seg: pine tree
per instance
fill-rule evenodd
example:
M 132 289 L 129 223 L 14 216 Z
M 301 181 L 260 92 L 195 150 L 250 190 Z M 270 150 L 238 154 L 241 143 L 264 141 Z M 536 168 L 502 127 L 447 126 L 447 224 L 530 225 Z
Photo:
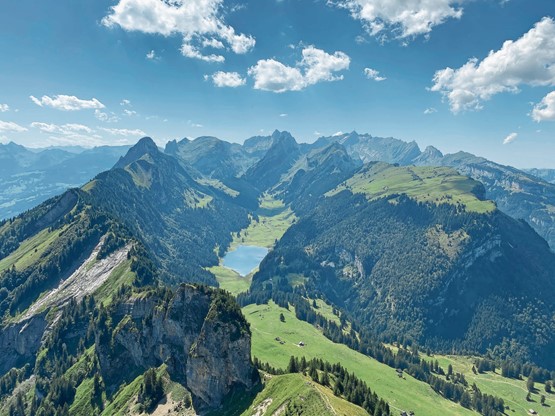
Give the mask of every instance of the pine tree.
M 527 385 L 527 389 L 529 392 L 533 392 L 535 389 L 534 383 L 534 379 L 531 374 L 527 380 L 526 387 Z
M 324 371 L 321 376 L 320 380 L 320 384 L 324 386 L 329 386 L 330 384 L 329 375 L 327 370 L 324 370 Z
M 298 366 L 298 364 L 296 358 L 293 356 L 291 356 L 290 359 L 287 369 L 287 372 L 290 373 L 296 373 L 299 371 Z

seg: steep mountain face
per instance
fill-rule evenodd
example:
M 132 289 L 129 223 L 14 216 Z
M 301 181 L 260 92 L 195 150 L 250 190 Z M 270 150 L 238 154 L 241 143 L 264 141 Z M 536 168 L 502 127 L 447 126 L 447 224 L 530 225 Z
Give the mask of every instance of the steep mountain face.
M 276 130 L 272 135 L 272 144 L 260 161 L 259 161 L 245 173 L 245 179 L 261 192 L 266 190 L 279 182 L 281 177 L 290 169 L 301 155 L 301 151 L 295 139 L 287 132 L 280 132 Z
M 140 140 L 113 169 L 99 175 L 84 188 L 98 207 L 112 215 L 125 225 L 147 245 L 161 269 L 161 279 L 167 282 L 201 282 L 216 285 L 214 278 L 204 267 L 217 264 L 218 259 L 214 250 L 218 245 L 223 251 L 231 241 L 231 233 L 245 227 L 248 223 L 248 211 L 237 203 L 236 198 L 211 187 L 200 184 L 191 177 L 175 158 L 161 153 L 149 137 Z
M 103 378 L 116 386 L 129 382 L 149 368 L 157 367 L 165 363 L 171 379 L 180 381 L 192 392 L 194 397 L 209 407 L 217 407 L 233 388 L 250 388 L 256 380 L 250 358 L 250 330 L 238 307 L 233 300 L 219 291 L 183 285 L 174 292 L 151 292 L 141 296 L 134 296 L 111 308 L 110 315 L 112 325 L 97 325 L 95 329 L 95 345 Z M 111 337 L 113 342 L 105 342 Z
M 555 185 L 547 182 L 532 175 L 511 167 L 501 165 L 469 153 L 461 152 L 453 154 L 444 155 L 438 150 L 431 146 L 422 153 L 415 142 L 408 143 L 392 138 L 376 138 L 369 135 L 360 135 L 355 132 L 347 134 L 321 138 L 316 141 L 313 146 L 336 142 L 343 144 L 352 158 L 360 158 L 363 162 L 380 161 L 395 164 L 425 166 L 447 166 L 455 168 L 462 174 L 484 183 L 488 199 L 495 201 L 501 211 L 516 219 L 524 219 L 548 242 L 553 250 L 555 246 Z
M 200 137 L 191 141 L 187 139 L 177 142 L 169 142 L 166 146 L 165 153 L 175 156 L 186 164 L 191 166 L 207 178 L 212 178 L 223 180 L 240 176 L 253 164 L 257 161 L 257 157 L 246 151 L 241 145 L 227 142 L 213 137 Z
M 243 144 L 243 149 L 249 154 L 258 159 L 262 158 L 266 152 L 270 149 L 274 141 L 274 135 L 269 136 L 256 136 L 246 139 Z
M 318 139 L 313 145 L 315 147 L 322 147 L 334 142 L 342 144 L 353 158 L 362 160 L 365 163 L 375 161 L 383 161 L 389 163 L 409 164 L 420 154 L 420 150 L 415 141 L 408 143 L 397 139 L 374 137 L 368 134 L 359 134 L 353 130 L 353 132 L 329 137 L 323 137 Z
M 292 204 L 295 211 L 301 213 L 312 207 L 315 201 L 325 193 L 351 176 L 361 166 L 360 162 L 352 159 L 343 146 L 338 143 L 334 143 L 322 149 L 318 148 L 301 157 L 293 166 L 282 181 L 272 189 L 286 202 Z
M 555 311 L 552 300 L 555 293 L 555 257 L 544 240 L 525 223 L 513 219 L 497 210 L 491 202 L 482 200 L 477 183 L 444 168 L 411 168 L 412 182 L 406 179 L 407 168 L 384 167 L 382 163 L 367 166 L 318 201 L 315 208 L 293 225 L 261 264 L 259 273 L 254 276 L 251 293 L 267 293 L 303 282 L 309 292 L 322 295 L 349 312 L 355 321 L 372 333 L 387 340 L 411 339 L 437 349 L 482 352 L 497 344 L 499 355 L 510 355 L 552 366 L 555 349 L 553 318 Z M 431 194 L 438 183 L 444 183 L 443 196 Z
M 0 145 L 0 219 L 11 217 L 34 207 L 40 203 L 72 187 L 80 186 L 101 172 L 110 168 L 129 147 L 125 146 L 115 147 L 104 146 L 88 150 L 81 149 L 79 153 L 70 152 L 59 149 L 49 149 L 37 151 L 33 151 L 13 143 L 5 145 Z

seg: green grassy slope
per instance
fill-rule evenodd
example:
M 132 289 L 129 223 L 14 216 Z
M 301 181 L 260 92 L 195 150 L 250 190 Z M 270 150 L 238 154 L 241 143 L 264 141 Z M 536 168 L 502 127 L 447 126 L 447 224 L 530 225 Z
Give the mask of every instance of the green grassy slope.
M 511 410 L 507 414 L 525 414 L 529 409 L 533 409 L 543 416 L 555 416 L 555 393 L 549 394 L 545 392 L 544 384 L 540 383 L 535 383 L 536 392 L 531 395 L 532 401 L 528 402 L 526 399 L 527 392 L 526 385 L 526 379 L 519 380 L 502 377 L 498 368 L 496 372 L 487 372 L 479 374 L 473 374 L 472 369 L 474 361 L 473 357 L 451 356 L 441 356 L 439 355 L 434 357 L 445 370 L 451 363 L 455 372 L 463 373 L 469 384 L 475 383 L 483 393 L 495 395 L 504 399 L 506 406 L 510 406 Z M 541 406 L 540 401 L 542 393 L 546 398 L 546 402 L 547 406 Z
M 8 256 L 0 260 L 0 272 L 1 272 L 15 265 L 16 269 L 22 270 L 37 262 L 48 247 L 55 242 L 58 237 L 63 231 L 65 227 L 64 228 L 52 231 L 45 229 L 25 240 L 24 240 L 16 250 Z
M 248 227 L 240 232 L 239 236 L 235 235 L 229 251 L 233 251 L 238 245 L 251 245 L 265 247 L 271 249 L 274 245 L 275 241 L 280 239 L 295 220 L 296 218 L 294 214 L 289 207 L 286 207 L 283 201 L 276 199 L 270 195 L 264 193 L 259 202 L 259 208 L 256 212 L 258 217 L 258 221 L 252 218 Z
M 209 416 L 271 416 L 295 409 L 300 414 L 308 416 L 368 416 L 367 412 L 361 408 L 333 395 L 331 390 L 315 383 L 309 378 L 300 374 L 296 373 L 276 376 L 263 374 L 263 384 L 258 390 L 254 392 L 254 396 L 247 394 L 240 397 L 232 396 L 224 404 L 221 409 L 211 412 Z
M 407 375 L 402 379 L 398 377 L 395 370 L 370 358 L 352 350 L 344 345 L 334 343 L 329 340 L 318 330 L 310 324 L 298 320 L 292 311 L 279 307 L 273 303 L 266 305 L 249 305 L 242 310 L 250 324 L 253 335 L 252 340 L 252 355 L 276 367 L 286 368 L 291 355 L 323 359 L 333 363 L 339 362 L 348 370 L 354 373 L 368 384 L 371 389 L 390 404 L 393 411 L 412 410 L 418 415 L 437 416 L 443 415 L 473 415 L 477 414 L 439 396 L 427 385 Z M 285 322 L 280 322 L 279 314 L 284 313 Z M 282 344 L 275 340 L 276 336 L 286 343 Z M 300 341 L 306 343 L 304 347 L 297 346 Z
M 487 213 L 495 210 L 495 204 L 491 201 L 482 201 L 474 193 L 479 183 L 467 177 L 458 174 L 454 169 L 446 167 L 420 167 L 408 166 L 398 167 L 382 163 L 378 163 L 367 167 L 327 194 L 328 196 L 334 195 L 343 190 L 348 189 L 352 192 L 366 194 L 372 200 L 395 194 L 403 194 L 422 202 L 461 204 L 466 206 L 467 211 L 482 213 Z

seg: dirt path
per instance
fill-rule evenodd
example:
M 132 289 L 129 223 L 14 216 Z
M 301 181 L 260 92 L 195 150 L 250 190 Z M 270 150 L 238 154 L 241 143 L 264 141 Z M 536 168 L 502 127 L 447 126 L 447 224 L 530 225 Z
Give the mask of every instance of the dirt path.
M 331 403 L 329 400 L 329 399 L 325 393 L 324 394 L 316 384 L 314 387 L 324 401 L 327 407 L 334 415 L 338 416 L 337 412 L 335 410 L 331 404 Z

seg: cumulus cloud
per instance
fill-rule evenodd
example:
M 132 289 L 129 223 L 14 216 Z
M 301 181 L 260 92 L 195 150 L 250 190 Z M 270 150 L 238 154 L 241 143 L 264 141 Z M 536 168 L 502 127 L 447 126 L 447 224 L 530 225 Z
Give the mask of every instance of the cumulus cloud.
M 555 121 L 555 91 L 552 91 L 543 98 L 540 103 L 536 104 L 533 109 L 531 115 L 533 119 L 537 122 L 546 121 Z
M 427 114 L 432 114 L 437 112 L 437 109 L 433 107 L 430 107 L 424 110 L 424 114 L 429 115 Z
M 145 57 L 146 57 L 147 60 L 155 60 L 159 59 L 157 55 L 156 54 L 155 50 L 152 50 L 148 52 Z
M 435 26 L 439 25 L 450 19 L 459 19 L 464 11 L 460 5 L 465 0 L 328 0 L 328 4 L 334 5 L 349 10 L 353 18 L 362 21 L 366 29 L 372 35 L 387 38 L 389 33 L 396 38 L 407 38 L 429 34 Z
M 146 134 L 145 132 L 139 129 L 127 129 L 107 128 L 101 128 L 99 129 L 113 135 L 126 136 L 145 136 Z
M 518 135 L 516 132 L 514 132 L 510 134 L 503 140 L 503 144 L 505 145 L 509 144 L 513 142 L 517 139 Z
M 456 113 L 466 110 L 478 110 L 482 108 L 483 102 L 488 100 L 494 95 L 505 92 L 518 93 L 520 85 L 539 86 L 555 86 L 555 22 L 550 18 L 542 18 L 531 30 L 515 41 L 507 40 L 498 51 L 492 51 L 481 61 L 475 58 L 470 59 L 467 63 L 458 69 L 446 68 L 435 72 L 433 81 L 432 91 L 440 92 L 448 101 L 452 112 Z
M 39 99 L 30 95 L 30 99 L 36 104 L 41 107 L 45 106 L 65 111 L 74 111 L 86 109 L 100 109 L 106 107 L 100 101 L 95 98 L 88 100 L 81 99 L 74 96 L 62 95 L 56 95 L 52 97 L 44 95 Z
M 145 33 L 167 36 L 180 35 L 183 40 L 181 51 L 184 56 L 211 62 L 222 62 L 225 58 L 221 55 L 205 55 L 201 50 L 207 47 L 221 49 L 226 45 L 236 54 L 243 54 L 251 50 L 255 44 L 255 39 L 251 36 L 235 32 L 234 28 L 224 22 L 222 14 L 223 0 L 120 0 L 102 20 L 102 24 L 108 27 L 118 26 L 127 31 L 139 31 Z
M 367 78 L 378 82 L 386 80 L 388 78 L 379 75 L 379 71 L 369 68 L 364 68 L 364 73 Z
M 5 121 L 1 121 L 0 119 L 0 132 L 15 132 L 15 133 L 28 131 L 28 129 L 13 122 Z
M 239 73 L 235 72 L 228 72 L 218 71 L 210 76 L 206 76 L 205 79 L 211 79 L 213 83 L 216 87 L 227 87 L 236 88 L 242 86 L 246 84 L 246 79 L 242 77 Z
M 255 82 L 253 88 L 278 93 L 289 91 L 298 91 L 315 84 L 324 81 L 335 81 L 343 79 L 343 75 L 335 75 L 335 73 L 349 68 L 350 62 L 350 58 L 344 52 L 337 51 L 333 54 L 329 54 L 322 50 L 318 49 L 313 46 L 308 46 L 302 50 L 302 60 L 297 63 L 295 67 L 288 66 L 276 60 L 272 59 L 260 60 L 248 70 L 248 74 L 253 77 Z
M 9 105 L 5 104 L 0 104 L 0 112 L 6 112 L 10 110 L 10 109 Z

